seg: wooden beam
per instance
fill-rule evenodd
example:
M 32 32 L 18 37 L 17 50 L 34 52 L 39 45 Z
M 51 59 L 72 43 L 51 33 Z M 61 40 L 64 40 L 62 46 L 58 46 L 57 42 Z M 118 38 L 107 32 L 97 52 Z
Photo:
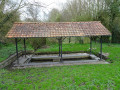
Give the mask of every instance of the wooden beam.
M 19 64 L 19 60 L 18 57 L 19 59 L 18 54 L 18 49 L 17 38 L 15 38 L 16 48 L 16 52 L 17 60 L 17 64 Z
M 90 37 L 90 56 L 92 53 L 92 37 Z
M 59 44 L 59 58 L 60 56 L 60 48 L 61 50 L 60 45 L 60 39 L 58 40 Z
M 24 37 L 24 48 L 25 58 L 26 56 L 26 42 Z
M 61 57 L 60 61 L 63 62 L 62 55 L 62 36 L 60 42 L 61 40 Z
M 102 60 L 102 37 L 101 35 L 100 41 L 101 45 L 100 46 L 100 60 Z

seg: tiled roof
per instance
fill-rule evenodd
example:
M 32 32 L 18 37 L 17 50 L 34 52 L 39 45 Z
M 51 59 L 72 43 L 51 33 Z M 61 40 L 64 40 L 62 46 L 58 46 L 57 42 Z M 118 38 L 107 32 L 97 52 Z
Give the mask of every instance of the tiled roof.
M 11 38 L 29 37 L 62 37 L 66 36 L 64 37 L 71 36 L 98 36 L 111 35 L 111 33 L 100 23 L 102 22 L 96 21 L 92 21 L 88 22 L 49 22 L 43 23 L 45 22 L 40 23 L 36 22 L 18 22 L 14 23 L 14 24 L 11 30 L 7 33 L 6 37 Z

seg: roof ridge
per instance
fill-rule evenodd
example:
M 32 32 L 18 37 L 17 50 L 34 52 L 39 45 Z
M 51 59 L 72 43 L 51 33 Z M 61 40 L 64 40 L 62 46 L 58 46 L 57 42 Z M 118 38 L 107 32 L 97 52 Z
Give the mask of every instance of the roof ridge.
M 81 21 L 79 22 L 16 22 L 13 24 L 18 24 L 31 23 L 31 24 L 34 23 L 32 24 L 44 23 L 84 23 L 97 22 L 102 22 L 100 21 Z

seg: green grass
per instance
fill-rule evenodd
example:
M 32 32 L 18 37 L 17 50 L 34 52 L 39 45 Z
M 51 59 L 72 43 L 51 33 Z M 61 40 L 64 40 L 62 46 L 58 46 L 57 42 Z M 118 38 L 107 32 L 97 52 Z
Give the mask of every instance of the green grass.
M 65 51 L 69 51 L 73 52 L 78 51 L 76 52 L 81 51 L 88 51 L 89 47 L 89 44 L 77 44 L 79 43 L 74 44 L 70 43 L 71 44 L 63 44 L 62 48 L 63 52 Z M 58 52 L 59 51 L 59 47 L 58 44 L 53 44 L 55 45 L 50 45 L 50 47 L 45 49 L 39 49 L 35 52 L 37 53 L 42 52 Z
M 88 89 L 93 90 L 119 90 L 120 88 L 120 55 L 119 57 L 120 51 L 120 44 L 115 44 L 109 45 L 104 43 L 103 46 L 103 52 L 111 54 L 109 56 L 110 59 L 108 60 L 113 60 L 114 62 L 110 64 L 106 65 L 81 65 L 67 66 L 55 67 L 37 68 L 33 68 L 23 69 L 19 70 L 19 69 L 14 70 L 0 69 L 0 89 L 3 90 L 7 90 L 5 89 L 12 90 L 34 90 L 32 89 L 41 90 L 84 90 Z M 82 44 L 84 45 L 78 44 L 63 44 L 63 51 L 80 51 L 82 50 L 89 51 L 89 44 Z M 42 49 L 37 50 L 36 52 L 49 52 L 58 51 L 58 45 L 56 44 L 54 45 L 50 45 L 50 48 Z M 92 51 L 96 52 L 99 52 L 100 49 L 98 43 L 97 45 L 93 45 L 94 49 L 95 48 L 97 49 Z M 13 50 L 12 48 L 9 50 Z
M 0 89 L 3 90 L 35 90 L 33 89 L 40 90 L 87 90 L 85 89 L 94 90 L 119 90 L 120 88 L 120 62 L 116 62 L 118 63 L 115 63 L 107 65 L 84 65 L 66 66 L 57 67 L 41 68 L 32 68 L 19 70 L 14 70 L 10 71 L 3 69 L 0 70 Z
M 0 62 L 1 62 L 6 59 L 11 55 L 15 53 L 16 49 L 14 44 L 11 44 L 7 45 L 1 45 L 0 52 Z M 21 50 L 22 48 L 22 46 L 20 44 L 18 49 Z
M 16 52 L 16 48 L 14 44 L 8 44 L 6 45 L 0 45 L 0 62 L 1 62 L 8 58 L 8 57 Z M 22 44 L 18 44 L 18 49 L 19 51 L 23 50 L 23 45 Z M 27 45 L 27 49 L 32 50 L 33 50 L 30 45 Z

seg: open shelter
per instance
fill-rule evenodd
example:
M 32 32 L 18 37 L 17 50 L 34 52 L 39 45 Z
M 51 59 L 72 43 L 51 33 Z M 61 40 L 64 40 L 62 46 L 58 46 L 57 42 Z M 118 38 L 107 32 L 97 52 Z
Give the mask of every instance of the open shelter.
M 18 52 L 17 39 L 19 38 L 23 38 L 24 40 L 24 45 L 25 55 L 26 53 L 26 48 L 25 39 L 28 38 L 37 38 L 46 37 L 48 38 L 53 37 L 58 38 L 59 42 L 59 55 L 61 59 L 60 58 L 61 63 L 63 61 L 62 56 L 62 41 L 64 38 L 65 37 L 90 37 L 90 54 L 92 51 L 92 44 L 91 37 L 96 36 L 100 36 L 101 38 L 100 40 L 101 44 L 100 52 L 101 56 L 100 59 L 102 59 L 102 38 L 104 36 L 110 36 L 111 34 L 108 29 L 107 29 L 102 25 L 100 21 L 90 21 L 86 22 L 18 22 L 14 23 L 13 27 L 11 29 L 7 34 L 6 37 L 9 38 L 15 38 L 16 46 L 16 51 L 18 63 L 19 64 L 18 56 Z

